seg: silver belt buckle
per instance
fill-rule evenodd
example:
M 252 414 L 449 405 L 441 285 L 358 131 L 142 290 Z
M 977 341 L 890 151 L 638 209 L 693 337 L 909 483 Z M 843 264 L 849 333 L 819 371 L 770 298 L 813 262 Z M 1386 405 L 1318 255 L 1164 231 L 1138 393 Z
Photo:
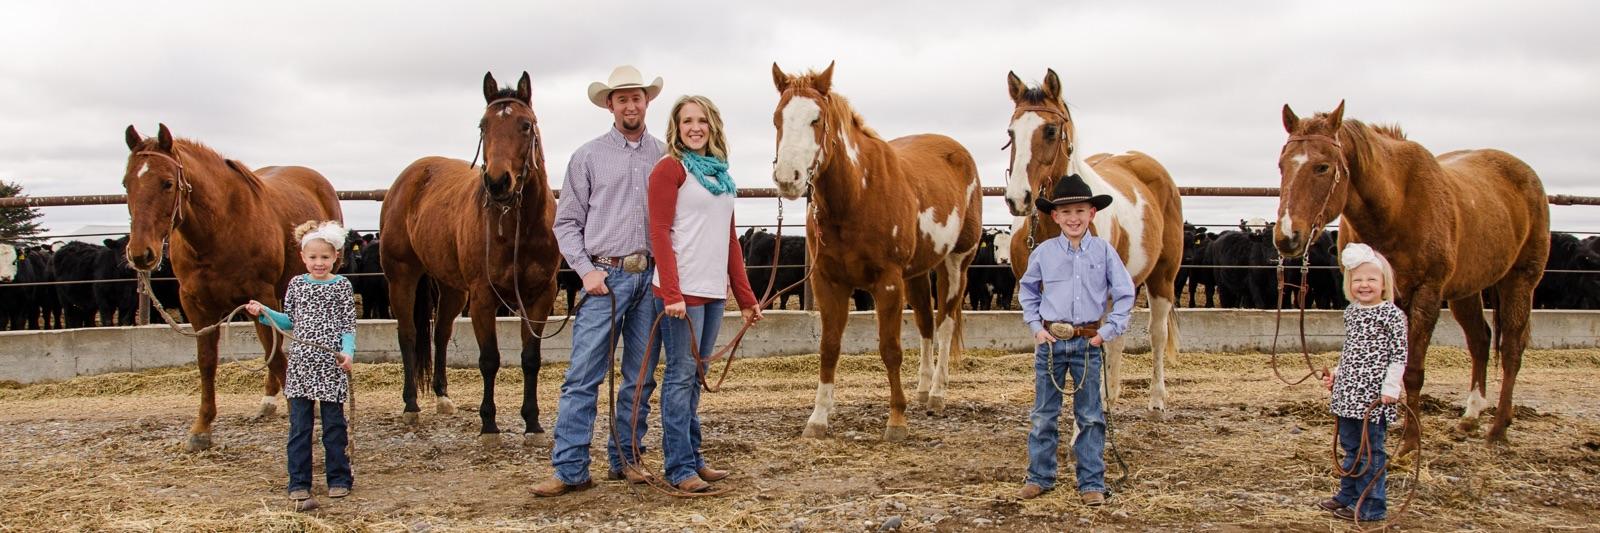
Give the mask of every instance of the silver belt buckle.
M 1067 323 L 1057 322 L 1051 324 L 1049 328 L 1050 334 L 1060 340 L 1066 340 L 1076 337 L 1077 333 L 1077 327 Z
M 648 257 L 642 253 L 635 253 L 624 257 L 621 265 L 624 271 L 630 273 L 642 273 L 648 268 L 649 264 Z

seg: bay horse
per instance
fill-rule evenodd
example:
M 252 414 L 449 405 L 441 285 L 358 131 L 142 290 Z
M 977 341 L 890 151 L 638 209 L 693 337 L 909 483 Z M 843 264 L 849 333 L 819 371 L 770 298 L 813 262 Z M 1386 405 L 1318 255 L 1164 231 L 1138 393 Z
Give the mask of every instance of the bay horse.
M 890 388 L 890 412 L 883 439 L 894 442 L 906 438 L 905 399 L 900 382 L 902 313 L 907 302 L 911 305 L 921 337 L 918 401 L 932 414 L 943 414 L 949 365 L 960 360 L 962 336 L 962 309 L 967 273 L 981 239 L 981 197 L 978 172 L 971 154 L 951 137 L 924 133 L 885 141 L 854 111 L 844 96 L 831 91 L 833 64 L 819 74 L 787 75 L 774 63 L 771 74 L 780 97 L 774 116 L 778 137 L 773 180 L 785 199 L 809 196 L 808 243 L 811 250 L 813 290 L 822 322 L 820 374 L 814 409 L 802 435 L 809 438 L 825 437 L 834 404 L 834 378 L 852 289 L 865 289 L 875 301 L 880 356 L 885 365 Z
M 253 299 L 278 309 L 291 277 L 306 272 L 292 228 L 308 220 L 342 220 L 342 212 L 333 186 L 319 172 L 300 166 L 266 167 L 252 170 L 236 160 L 226 159 L 198 141 L 175 139 L 164 123 L 155 138 L 143 138 L 131 124 L 124 133 L 130 152 L 123 180 L 130 217 L 130 236 L 124 254 L 135 269 L 151 272 L 162 263 L 164 242 L 180 287 L 179 300 L 183 313 L 197 330 L 215 324 L 234 308 Z M 219 334 L 216 330 L 196 338 L 201 404 L 186 445 L 189 451 L 202 451 L 212 446 L 212 424 L 216 416 L 215 389 Z M 269 364 L 257 420 L 274 414 L 287 363 L 281 345 L 276 353 L 267 354 Z M 262 324 L 254 325 L 264 351 L 272 350 L 274 331 Z
M 1523 352 L 1529 341 L 1532 294 L 1543 273 L 1550 247 L 1548 200 L 1536 172 L 1516 157 L 1495 149 L 1457 150 L 1435 157 L 1419 143 L 1408 140 L 1398 126 L 1372 126 L 1344 116 L 1343 101 L 1335 110 L 1302 119 L 1286 104 L 1282 109 L 1283 126 L 1290 136 L 1280 154 L 1281 189 L 1274 245 L 1284 258 L 1300 257 L 1330 219 L 1342 217 L 1338 249 L 1351 242 L 1364 242 L 1385 256 L 1394 269 L 1396 304 L 1407 313 L 1409 354 L 1404 379 L 1407 405 L 1419 413 L 1425 358 L 1444 301 L 1463 330 L 1473 360 L 1472 377 L 1458 429 L 1466 433 L 1476 428 L 1478 414 L 1487 406 L 1485 382 L 1491 336 L 1501 357 L 1503 378 L 1494 424 L 1486 435 L 1491 444 L 1504 444 L 1513 413 L 1512 395 Z M 1401 455 L 1420 445 L 1420 421 L 1407 420 Z M 1499 299 L 1492 334 L 1483 312 L 1483 291 L 1492 289 Z
M 1071 110 L 1065 104 L 1059 78 L 1053 69 L 1048 69 L 1043 84 L 1030 88 L 1013 72 L 1008 74 L 1008 91 L 1015 106 L 1008 131 L 1011 160 L 1005 198 L 1012 215 L 1023 217 L 1011 241 L 1012 268 L 1019 280 L 1026 270 L 1033 247 L 1061 233 L 1049 215 L 1034 208 L 1034 197 L 1052 189 L 1061 176 L 1078 173 L 1096 194 L 1110 194 L 1114 199 L 1107 209 L 1098 212 L 1090 230 L 1111 244 L 1125 264 L 1135 286 L 1143 286 L 1148 292 L 1153 369 L 1148 408 L 1163 411 L 1168 395 L 1165 384 L 1165 361 L 1178 356 L 1179 344 L 1175 282 L 1182 262 L 1184 241 L 1181 196 L 1169 172 L 1152 157 L 1134 150 L 1121 155 L 1098 154 L 1084 158 Z M 1104 383 L 1107 404 L 1114 403 L 1120 395 L 1124 337 L 1104 344 L 1107 378 Z
M 483 166 L 460 160 L 433 156 L 418 159 L 401 172 L 387 192 L 380 211 L 381 261 L 398 330 L 404 373 L 402 421 L 417 423 L 417 387 L 431 379 L 438 414 L 451 415 L 456 409 L 448 394 L 446 351 L 455 320 L 467 305 L 479 351 L 478 366 L 483 378 L 480 440 L 485 444 L 497 443 L 500 431 L 496 421 L 495 382 L 500 363 L 495 321 L 500 304 L 521 312 L 521 369 L 524 380 L 521 413 L 525 426 L 524 442 L 535 443 L 544 438 L 537 402 L 537 378 L 542 362 L 540 337 L 554 301 L 559 256 L 553 230 L 556 200 L 547 182 L 543 147 L 532 103 L 529 75 L 524 71 L 515 89 L 501 89 L 490 72 L 485 75 L 482 88 L 486 106 L 479 124 Z

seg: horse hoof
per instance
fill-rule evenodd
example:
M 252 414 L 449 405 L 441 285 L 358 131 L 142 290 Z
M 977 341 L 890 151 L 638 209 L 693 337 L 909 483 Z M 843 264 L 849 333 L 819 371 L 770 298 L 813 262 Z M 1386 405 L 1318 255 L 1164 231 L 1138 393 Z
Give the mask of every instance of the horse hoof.
M 401 419 L 402 423 L 408 426 L 417 426 L 419 422 L 419 413 L 415 412 L 411 412 L 403 412 Z
M 206 450 L 212 447 L 211 433 L 201 433 L 199 434 L 191 434 L 186 444 L 186 450 L 189 452 L 198 452 Z
M 277 407 L 275 397 L 263 397 L 257 412 L 252 419 L 255 421 L 264 421 L 269 419 L 275 415 Z
M 1456 429 L 1462 433 L 1467 434 L 1471 434 L 1476 433 L 1480 426 L 1479 419 L 1475 418 L 1463 418 L 1459 420 Z
M 1491 429 L 1486 438 L 1486 443 L 1489 448 L 1499 450 L 1504 450 L 1509 448 L 1509 441 L 1504 430 L 1495 431 Z
M 827 436 L 827 425 L 808 423 L 803 431 L 802 436 L 804 438 L 822 439 Z
M 316 510 L 321 506 L 315 498 L 310 498 L 302 501 L 295 502 L 296 511 L 301 512 L 308 512 Z
M 447 416 L 455 414 L 456 410 L 456 406 L 450 398 L 441 396 L 438 399 L 436 403 L 436 410 L 437 414 Z
M 501 447 L 502 441 L 500 434 L 496 433 L 485 433 L 479 435 L 479 442 L 480 446 L 486 449 L 496 449 Z
M 942 416 L 945 408 L 945 398 L 940 396 L 930 396 L 926 402 L 928 416 Z
M 541 432 L 535 433 L 525 433 L 523 436 L 523 446 L 544 448 L 550 446 L 551 441 L 548 433 Z
M 929 400 L 930 396 L 928 391 L 918 391 L 917 402 L 920 405 L 926 405 Z
M 884 431 L 883 436 L 883 440 L 886 442 L 900 442 L 906 440 L 908 433 L 907 427 L 903 426 L 887 426 Z
M 1148 407 L 1148 411 L 1159 413 L 1165 411 L 1165 403 L 1163 399 L 1157 398 L 1151 398 Z

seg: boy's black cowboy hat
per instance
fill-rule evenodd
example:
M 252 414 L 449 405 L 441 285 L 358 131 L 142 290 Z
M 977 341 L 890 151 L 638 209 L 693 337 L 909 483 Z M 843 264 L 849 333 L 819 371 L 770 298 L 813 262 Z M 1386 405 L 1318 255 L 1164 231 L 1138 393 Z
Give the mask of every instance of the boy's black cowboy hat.
M 1094 195 L 1089 187 L 1078 174 L 1072 174 L 1063 177 L 1057 181 L 1051 193 L 1052 199 L 1039 198 L 1035 200 L 1035 205 L 1040 212 L 1048 213 L 1058 206 L 1083 202 L 1090 203 L 1096 210 L 1104 210 L 1112 201 L 1112 197 L 1108 195 Z

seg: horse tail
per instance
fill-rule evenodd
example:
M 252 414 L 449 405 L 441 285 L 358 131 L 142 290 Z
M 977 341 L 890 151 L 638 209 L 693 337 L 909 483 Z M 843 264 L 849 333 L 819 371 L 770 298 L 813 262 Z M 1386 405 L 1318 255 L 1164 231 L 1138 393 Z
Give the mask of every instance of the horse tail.
M 425 392 L 431 383 L 433 363 L 432 343 L 433 343 L 432 327 L 435 299 L 431 278 L 425 275 L 420 277 L 417 283 L 413 309 L 413 320 L 415 328 L 415 339 L 416 368 L 417 378 L 415 382 L 418 392 Z

